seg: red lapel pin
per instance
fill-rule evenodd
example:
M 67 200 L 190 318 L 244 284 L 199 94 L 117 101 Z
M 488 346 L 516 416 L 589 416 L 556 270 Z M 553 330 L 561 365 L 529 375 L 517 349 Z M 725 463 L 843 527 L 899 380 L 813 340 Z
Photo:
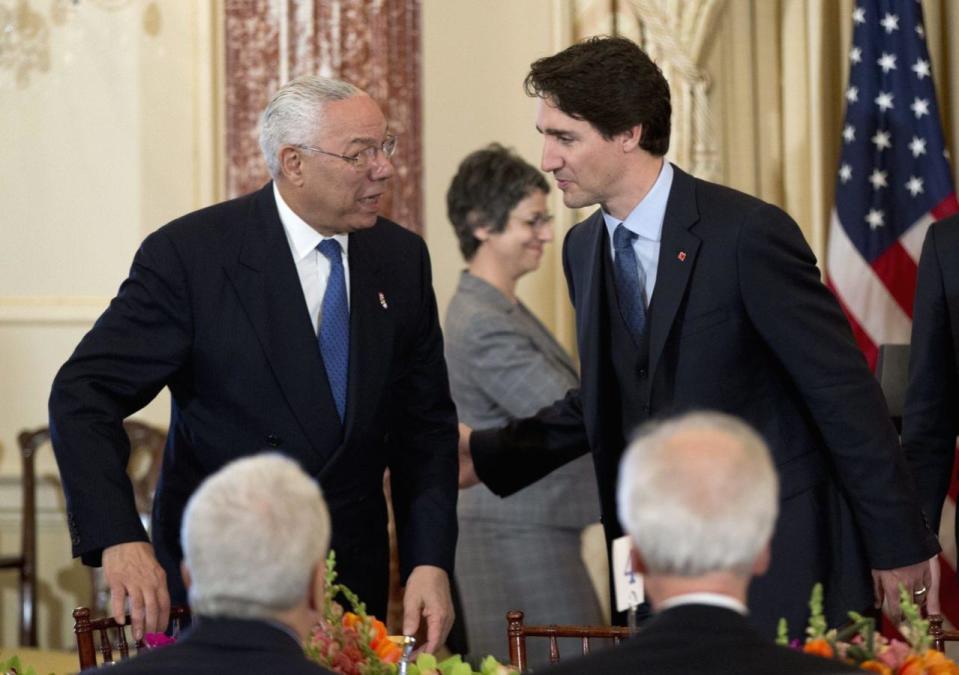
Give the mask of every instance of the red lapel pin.
M 677 257 L 680 262 L 684 262 L 686 258 L 686 254 L 685 251 L 679 251 Z

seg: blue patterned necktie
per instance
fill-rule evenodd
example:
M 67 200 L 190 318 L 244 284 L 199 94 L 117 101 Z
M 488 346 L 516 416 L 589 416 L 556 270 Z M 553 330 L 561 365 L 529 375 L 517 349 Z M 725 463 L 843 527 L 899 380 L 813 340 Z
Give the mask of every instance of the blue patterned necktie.
M 647 320 L 644 294 L 645 280 L 645 273 L 637 261 L 633 243 L 638 235 L 626 228 L 622 223 L 614 229 L 613 238 L 615 254 L 614 265 L 619 304 L 623 318 L 638 343 L 643 333 Z
M 341 422 L 345 419 L 349 360 L 349 312 L 340 244 L 333 238 L 323 240 L 316 249 L 330 261 L 330 273 L 322 303 L 322 311 L 318 339 L 323 360 L 331 390 Z

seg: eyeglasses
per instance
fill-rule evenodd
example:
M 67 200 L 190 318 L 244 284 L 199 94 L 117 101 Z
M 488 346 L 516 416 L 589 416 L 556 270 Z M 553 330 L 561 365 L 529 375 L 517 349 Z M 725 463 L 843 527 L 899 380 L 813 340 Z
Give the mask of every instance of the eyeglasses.
M 530 219 L 521 219 L 522 223 L 535 230 L 539 230 L 549 225 L 553 221 L 554 215 L 547 213 L 539 214 Z
M 386 158 L 392 157 L 395 152 L 397 144 L 397 137 L 390 135 L 379 145 L 372 145 L 362 150 L 354 155 L 343 155 L 326 151 L 318 147 L 304 144 L 295 144 L 296 147 L 341 159 L 352 165 L 354 169 L 361 172 L 367 170 L 377 158 L 380 152 Z

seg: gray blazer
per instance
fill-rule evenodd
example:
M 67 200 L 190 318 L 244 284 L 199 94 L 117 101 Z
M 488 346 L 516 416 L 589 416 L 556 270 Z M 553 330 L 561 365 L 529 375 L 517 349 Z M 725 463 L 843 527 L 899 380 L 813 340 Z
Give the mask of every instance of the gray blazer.
M 573 362 L 540 321 L 520 302 L 514 304 L 490 284 L 464 271 L 447 311 L 444 334 L 451 390 L 460 420 L 475 430 L 502 426 L 511 419 L 529 416 L 564 396 L 568 390 L 578 386 L 578 377 Z M 496 496 L 483 484 L 461 491 L 458 504 L 458 517 L 564 527 L 581 528 L 599 519 L 599 501 L 591 458 L 587 455 L 567 464 L 536 483 L 507 498 Z

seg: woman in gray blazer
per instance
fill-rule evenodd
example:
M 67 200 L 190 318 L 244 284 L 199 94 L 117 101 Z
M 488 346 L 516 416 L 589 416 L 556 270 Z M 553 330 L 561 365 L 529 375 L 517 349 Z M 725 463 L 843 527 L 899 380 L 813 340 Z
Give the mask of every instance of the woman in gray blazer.
M 444 333 L 451 388 L 460 421 L 475 429 L 503 426 L 511 418 L 525 417 L 560 398 L 579 383 L 573 362 L 542 324 L 515 295 L 517 280 L 539 267 L 545 245 L 554 239 L 546 198 L 550 188 L 542 174 L 511 151 L 495 143 L 464 158 L 447 192 L 448 214 L 467 265 L 447 312 Z M 600 624 L 601 611 L 580 554 L 580 533 L 585 526 L 598 520 L 599 504 L 593 469 L 588 454 L 570 463 L 531 486 L 504 500 L 481 484 L 460 492 L 458 508 L 459 526 L 455 576 L 459 587 L 471 657 L 480 658 L 490 653 L 501 660 L 507 658 L 506 611 L 523 609 L 528 623 Z M 545 665 L 545 653 L 538 662 Z

